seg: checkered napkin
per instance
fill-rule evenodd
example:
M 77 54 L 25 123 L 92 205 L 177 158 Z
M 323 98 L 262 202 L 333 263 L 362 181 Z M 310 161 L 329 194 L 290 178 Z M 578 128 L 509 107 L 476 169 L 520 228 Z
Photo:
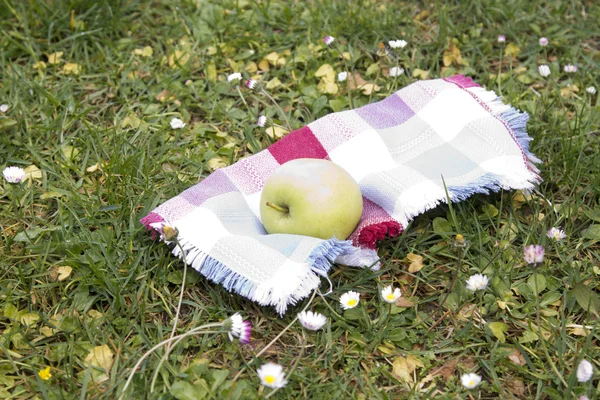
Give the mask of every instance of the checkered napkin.
M 446 187 L 452 201 L 462 200 L 473 194 L 506 189 L 531 189 L 540 178 L 534 163 L 540 161 L 529 152 L 529 137 L 524 129 L 529 116 L 503 103 L 495 93 L 484 89 L 470 79 L 460 75 L 449 78 L 415 82 L 381 101 L 353 110 L 333 113 L 289 134 L 263 151 L 214 172 L 201 182 L 159 206 L 141 221 L 145 226 L 156 230 L 166 240 L 164 228 L 168 226 L 177 229 L 179 246 L 173 246 L 173 252 L 206 277 L 226 288 L 261 304 L 274 306 L 280 314 L 316 289 L 334 262 L 348 265 L 377 267 L 376 240 L 398 235 L 412 218 L 446 200 Z M 264 181 L 281 164 L 296 158 L 317 158 L 331 160 L 345 169 L 359 182 L 364 199 L 364 212 L 356 229 L 346 241 L 285 234 L 266 234 L 260 219 L 259 202 Z

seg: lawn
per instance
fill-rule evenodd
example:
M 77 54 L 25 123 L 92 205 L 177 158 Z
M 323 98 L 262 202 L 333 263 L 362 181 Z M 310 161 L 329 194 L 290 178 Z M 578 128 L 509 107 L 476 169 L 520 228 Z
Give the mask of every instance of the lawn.
M 123 399 L 355 398 L 360 399 L 496 398 L 543 399 L 599 398 L 600 228 L 600 107 L 593 86 L 600 87 L 600 3 L 593 1 L 480 0 L 469 2 L 223 0 L 142 1 L 134 0 L 0 0 L 0 105 L 0 164 L 0 169 L 10 166 L 25 168 L 27 179 L 17 185 L 0 178 L 0 398 L 31 399 L 119 398 L 136 362 L 151 348 L 170 337 L 182 293 L 177 335 L 205 324 L 222 322 L 238 311 L 253 326 L 250 344 L 230 341 L 224 327 L 186 338 L 166 352 L 163 346 L 141 363 Z M 259 151 L 285 134 L 325 115 L 374 102 L 415 81 L 457 75 L 467 75 L 531 117 L 527 126 L 543 181 L 534 192 L 506 191 L 437 207 L 414 219 L 401 235 L 378 243 L 381 270 L 332 267 L 333 294 L 307 298 L 281 317 L 271 307 L 263 307 L 210 282 L 189 268 L 184 278 L 183 262 L 171 254 L 168 246 L 152 238 L 139 221 L 157 206 L 220 168 Z M 288 384 L 275 391 L 262 385 L 256 370 L 267 361 L 282 365 Z M 304 307 L 327 316 L 327 324 L 317 332 L 306 330 L 293 319 Z M 234 72 L 259 80 L 274 101 L 228 82 L 227 77 Z M 533 265 L 525 262 L 523 247 L 534 244 L 544 246 L 544 261 Z M 349 290 L 361 293 L 359 306 L 343 312 L 337 299 Z M 484 292 L 467 290 L 467 278 L 480 272 L 490 279 Z M 402 298 L 393 305 L 382 301 L 380 291 L 390 284 L 401 289 Z M 579 382 L 576 369 L 583 358 L 592 363 L 595 373 L 588 382 Z M 460 380 L 468 372 L 482 377 L 481 384 L 470 390 Z M 566 237 L 558 241 L 546 234 L 553 226 L 564 230 Z M 353 78 L 338 83 L 338 73 L 346 71 L 361 79 L 357 89 Z M 402 39 L 406 47 L 390 48 L 379 44 Z M 256 126 L 260 113 L 276 128 Z M 174 117 L 186 124 L 178 130 L 170 127 Z M 336 39 L 331 47 L 322 41 L 328 34 Z M 549 66 L 550 76 L 539 74 L 541 65 Z

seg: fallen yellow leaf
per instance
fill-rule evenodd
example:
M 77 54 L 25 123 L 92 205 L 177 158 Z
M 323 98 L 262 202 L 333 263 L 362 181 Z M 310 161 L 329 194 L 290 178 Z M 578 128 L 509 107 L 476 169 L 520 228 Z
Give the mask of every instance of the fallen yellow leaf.
M 405 382 L 413 383 L 412 372 L 410 370 L 405 357 L 399 356 L 394 361 L 392 365 L 392 373 L 396 378 Z
M 208 164 L 209 168 L 213 171 L 227 166 L 227 163 L 222 159 L 218 157 L 217 157 L 210 159 L 207 164 Z
M 134 49 L 133 52 L 134 55 L 138 55 L 144 57 L 151 57 L 153 54 L 153 48 L 149 46 L 146 46 L 143 48 Z
M 371 93 L 379 91 L 381 88 L 380 86 L 373 83 L 367 83 L 360 88 L 365 95 L 371 95 Z
M 428 10 L 424 10 L 422 11 L 414 17 L 415 20 L 420 21 L 421 21 L 427 18 L 430 14 Z
M 258 69 L 258 67 L 256 63 L 254 62 L 250 62 L 243 68 L 249 73 L 255 73 Z
M 392 366 L 392 374 L 396 376 L 399 379 L 409 383 L 413 383 L 413 374 L 416 369 L 424 367 L 424 364 L 420 360 L 415 357 L 411 355 L 407 355 L 406 357 L 400 356 L 395 359 Z
M 86 168 L 86 172 L 92 173 L 96 171 L 100 168 L 100 164 L 98 163 L 95 164 L 91 166 Z
M 578 86 L 574 85 L 569 85 L 560 89 L 560 93 L 561 97 L 568 98 L 569 98 L 573 97 L 575 93 L 579 92 L 579 90 Z
M 280 82 L 279 78 L 275 77 L 268 82 L 267 83 L 265 87 L 270 90 L 271 89 L 273 89 L 281 85 L 281 80 Z
M 419 255 L 413 253 L 409 253 L 406 257 L 406 258 L 410 263 L 408 270 L 408 272 L 413 273 L 420 271 L 423 267 L 423 257 Z
M 47 66 L 45 62 L 41 61 L 37 62 L 33 65 L 33 68 L 41 70 L 46 68 Z
M 280 56 L 277 52 L 271 52 L 262 59 L 269 61 L 267 62 L 273 66 L 280 66 L 285 65 L 285 59 Z
M 270 65 L 268 61 L 264 59 L 258 63 L 258 67 L 260 70 L 265 72 L 270 70 Z
M 22 324 L 28 327 L 35 324 L 36 322 L 40 320 L 40 316 L 38 314 L 32 313 L 26 313 L 19 316 L 19 319 Z
M 181 66 L 185 65 L 188 61 L 190 57 L 190 53 L 180 50 L 175 50 L 168 58 L 168 63 L 170 67 L 174 68 L 178 68 Z
M 47 55 L 48 61 L 48 63 L 53 65 L 61 62 L 61 59 L 64 53 L 62 52 L 57 52 Z
M 454 42 L 450 41 L 448 45 L 448 48 L 444 51 L 443 56 L 443 64 L 447 67 L 452 65 L 459 66 L 463 64 L 461 53 L 459 49 Z
M 585 329 L 583 326 L 576 326 L 578 327 L 569 328 L 569 329 L 568 333 L 572 335 L 579 336 L 587 336 L 590 334 L 590 330 Z
M 34 165 L 27 166 L 24 170 L 26 173 L 25 179 L 32 179 L 30 180 L 37 179 L 42 179 L 42 172 L 38 167 Z
M 78 75 L 81 71 L 81 67 L 79 64 L 73 63 L 67 63 L 62 67 L 62 72 L 67 75 L 73 74 L 74 75 Z
M 134 115 L 132 114 L 123 119 L 121 126 L 122 128 L 126 128 L 130 127 L 135 129 L 140 127 L 142 121 Z
M 339 89 L 336 83 L 322 79 L 317 86 L 318 91 L 321 93 L 335 94 L 337 93 Z
M 88 366 L 92 367 L 91 372 L 94 382 L 99 383 L 108 380 L 110 371 L 112 367 L 114 355 L 109 346 L 105 344 L 103 345 L 94 347 L 86 357 L 85 361 Z
M 278 126 L 271 126 L 273 127 L 269 127 L 265 130 L 269 137 L 274 138 L 280 138 L 284 136 L 287 132 L 286 130 Z
M 70 275 L 72 271 L 72 267 L 68 266 L 61 266 L 57 268 L 58 276 L 58 281 L 62 281 L 68 278 Z
M 43 326 L 45 327 L 40 328 L 40 333 L 46 337 L 50 337 L 54 335 L 55 333 L 57 331 L 47 326 Z
M 506 57 L 513 57 L 515 58 L 520 54 L 521 50 L 519 46 L 513 43 L 509 43 L 506 47 L 504 52 Z
M 413 70 L 412 76 L 423 80 L 428 79 L 429 75 L 429 71 L 427 71 L 420 69 L 417 68 Z
M 328 64 L 322 64 L 315 73 L 314 76 L 320 78 L 328 82 L 335 82 L 335 72 L 332 66 Z
M 394 304 L 398 307 L 402 307 L 407 308 L 414 306 L 414 303 L 406 298 L 404 297 L 399 297 L 395 302 Z
M 514 349 L 509 355 L 508 357 L 513 363 L 517 365 L 522 366 L 526 364 L 526 362 L 523 356 L 519 350 L 518 349 Z

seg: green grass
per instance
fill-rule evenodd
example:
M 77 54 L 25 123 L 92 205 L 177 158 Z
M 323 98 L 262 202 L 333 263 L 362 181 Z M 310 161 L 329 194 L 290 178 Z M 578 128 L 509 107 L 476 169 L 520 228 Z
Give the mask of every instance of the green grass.
M 180 291 L 182 262 L 170 255 L 168 247 L 152 240 L 138 221 L 156 206 L 207 176 L 217 164 L 226 165 L 266 147 L 275 140 L 255 126 L 258 111 L 285 125 L 277 109 L 261 97 L 249 97 L 247 110 L 225 76 L 276 51 L 286 62 L 262 74 L 262 83 L 278 78 L 282 84 L 269 90 L 296 129 L 330 112 L 350 108 L 346 93 L 326 94 L 319 92 L 314 74 L 322 64 L 330 64 L 337 73 L 349 68 L 382 88 L 370 95 L 352 91 L 354 107 L 373 102 L 418 79 L 414 70 L 428 71 L 431 79 L 463 72 L 532 116 L 528 126 L 534 153 L 542 159 L 540 192 L 527 198 L 511 192 L 475 197 L 451 207 L 441 206 L 415 219 L 400 237 L 380 243 L 381 271 L 333 268 L 334 294 L 324 299 L 317 296 L 310 307 L 330 317 L 325 330 L 308 334 L 296 323 L 257 360 L 253 357 L 288 325 L 302 304 L 281 319 L 274 312 L 228 292 L 189 271 L 178 332 L 222 320 L 238 310 L 253 323 L 253 341 L 247 346 L 229 342 L 225 334 L 208 334 L 182 341 L 159 370 L 153 393 L 148 390 L 164 349 L 145 362 L 126 398 L 257 398 L 271 391 L 261 387 L 254 370 L 266 360 L 280 363 L 289 374 L 289 383 L 274 398 L 495 398 L 556 399 L 600 396 L 598 379 L 580 385 L 575 378 L 576 363 L 584 357 L 600 368 L 597 302 L 585 310 L 586 296 L 598 297 L 600 218 L 600 116 L 597 98 L 584 89 L 599 82 L 600 8 L 596 1 L 504 1 L 444 2 L 306 1 L 141 1 L 111 0 L 36 1 L 0 0 L 0 104 L 9 104 L 9 112 L 0 115 L 0 166 L 36 166 L 40 171 L 29 185 L 0 184 L 0 398 L 117 398 L 133 366 L 143 353 L 169 336 Z M 397 61 L 407 72 L 395 80 L 380 71 L 396 64 L 376 55 L 377 43 L 401 37 L 409 42 Z M 85 361 L 92 348 L 105 345 L 115 357 L 105 379 Z M 533 270 L 521 259 L 524 244 L 543 243 L 547 261 L 537 269 L 537 290 Z M 399 286 L 412 307 L 392 307 L 379 301 L 378 291 L 387 284 Z M 490 276 L 491 285 L 481 300 L 463 288 L 467 276 L 481 272 Z M 458 278 L 443 307 L 439 307 L 458 264 L 458 249 L 452 244 L 455 233 L 462 233 L 471 243 L 462 255 Z M 362 293 L 360 308 L 341 313 L 336 298 L 349 289 Z M 469 395 L 460 383 L 460 374 L 473 371 L 483 376 L 483 384 Z M 460 50 L 463 62 L 444 68 L 442 57 L 452 39 Z M 350 59 L 344 62 L 336 51 L 321 46 L 324 35 L 334 35 Z M 423 256 L 424 266 L 418 273 L 407 273 L 409 252 Z M 558 244 L 544 234 L 552 226 L 562 226 L 569 237 Z M 480 319 L 502 323 L 507 329 L 501 342 Z M 405 377 L 399 368 L 409 355 L 418 361 L 415 371 Z M 180 117 L 189 125 L 181 131 L 169 129 L 172 117 Z M 552 77 L 543 80 L 536 71 L 539 64 L 551 65 Z M 62 73 L 66 62 L 81 65 L 79 75 Z M 502 54 L 509 43 L 521 48 L 515 59 Z M 569 62 L 579 66 L 577 74 L 565 74 L 561 68 Z M 147 45 L 154 49 L 150 58 L 132 53 Z M 53 378 L 44 381 L 36 374 L 49 365 Z M 49 64 L 48 54 L 64 52 L 58 65 Z M 168 65 L 176 49 L 190 56 Z M 72 267 L 72 273 L 60 281 L 58 267 Z M 594 326 L 588 333 L 572 329 L 572 324 Z M 548 48 L 537 45 L 541 35 L 551 39 Z M 499 33 L 507 36 L 506 45 L 495 42 Z M 42 60 L 47 68 L 33 67 Z

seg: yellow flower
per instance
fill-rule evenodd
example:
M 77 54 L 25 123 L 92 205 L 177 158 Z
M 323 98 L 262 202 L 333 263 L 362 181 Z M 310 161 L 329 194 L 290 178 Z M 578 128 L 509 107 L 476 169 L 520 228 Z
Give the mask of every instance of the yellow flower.
M 52 375 L 50 371 L 50 367 L 46 367 L 46 368 L 41 370 L 38 372 L 38 376 L 43 380 L 49 380 L 52 376 Z

